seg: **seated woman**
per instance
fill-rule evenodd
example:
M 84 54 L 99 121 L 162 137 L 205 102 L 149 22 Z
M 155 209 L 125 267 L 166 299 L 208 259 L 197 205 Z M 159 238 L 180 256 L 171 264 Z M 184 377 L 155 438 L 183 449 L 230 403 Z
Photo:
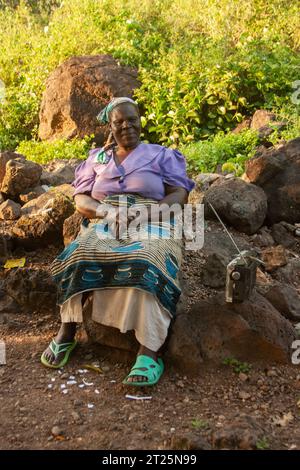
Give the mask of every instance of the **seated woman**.
M 123 383 L 131 385 L 153 385 L 159 380 L 164 368 L 162 359 L 158 357 L 158 352 L 166 339 L 170 322 L 176 311 L 176 306 L 181 292 L 178 280 L 178 273 L 181 263 L 181 240 L 174 238 L 174 223 L 164 224 L 159 214 L 174 204 L 184 205 L 187 201 L 188 193 L 194 186 L 194 182 L 186 176 L 185 159 L 180 152 L 159 145 L 140 143 L 141 122 L 137 104 L 128 97 L 113 99 L 98 117 L 101 122 L 110 124 L 111 134 L 110 144 L 101 149 L 91 150 L 88 158 L 77 167 L 73 184 L 75 188 L 74 197 L 76 208 L 84 217 L 80 232 L 76 239 L 67 246 L 51 265 L 51 272 L 58 286 L 58 303 L 61 309 L 61 328 L 40 359 L 45 366 L 56 368 L 64 366 L 76 344 L 75 340 L 76 324 L 83 321 L 83 307 L 88 295 L 92 301 L 92 319 L 99 323 L 117 328 L 122 332 L 133 330 L 140 345 L 135 364 Z M 146 216 L 140 215 L 140 227 L 159 235 L 143 240 L 135 240 L 130 237 L 128 226 L 136 216 L 135 211 L 139 205 L 146 207 Z M 108 221 L 110 214 L 110 206 L 118 216 L 115 223 L 119 237 L 106 237 L 111 227 L 100 218 L 106 216 Z M 124 230 L 123 208 L 129 208 Z M 119 238 L 122 232 L 128 234 Z

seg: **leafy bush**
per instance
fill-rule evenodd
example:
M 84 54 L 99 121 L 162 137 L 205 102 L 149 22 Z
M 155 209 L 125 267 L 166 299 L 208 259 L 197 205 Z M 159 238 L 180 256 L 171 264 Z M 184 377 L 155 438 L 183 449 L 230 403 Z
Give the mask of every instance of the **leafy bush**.
M 248 374 L 250 371 L 252 366 L 246 362 L 242 362 L 234 358 L 228 357 L 230 358 L 226 358 L 221 362 L 225 365 L 228 365 L 232 367 L 235 373 L 240 374 L 238 373 L 243 373 Z
M 87 158 L 88 151 L 92 146 L 90 137 L 85 139 L 75 139 L 71 141 L 62 139 L 51 142 L 41 142 L 32 140 L 30 141 L 23 141 L 17 146 L 17 151 L 28 159 L 41 164 L 49 163 L 48 162 L 55 159 L 70 159 L 74 158 L 83 159 Z
M 266 109 L 278 109 L 289 101 L 292 93 L 292 83 L 299 74 L 300 57 L 287 47 L 266 43 L 260 40 L 249 40 L 245 39 L 225 53 L 224 44 L 213 44 L 201 39 L 191 51 L 181 51 L 177 48 L 168 53 L 160 61 L 152 73 L 145 68 L 141 68 L 142 87 L 135 93 L 145 110 L 144 117 L 145 134 L 150 141 L 178 146 L 179 142 L 186 142 L 206 138 L 221 130 L 229 131 L 247 115 L 252 114 L 255 109 L 262 107 Z M 223 59 L 219 55 L 223 49 Z
M 258 143 L 257 132 L 245 131 L 237 135 L 230 133 L 231 129 L 258 108 L 264 108 L 275 112 L 279 119 L 287 121 L 287 127 L 282 131 L 275 130 L 268 140 L 274 144 L 281 140 L 287 140 L 300 136 L 300 106 L 291 103 L 293 81 L 300 79 L 300 17 L 297 4 L 292 0 L 269 0 L 267 13 L 265 0 L 253 0 L 245 6 L 240 0 L 132 0 L 42 0 L 38 2 L 31 0 L 0 1 L 0 79 L 5 83 L 6 91 L 5 101 L 0 102 L 0 149 L 16 149 L 29 159 L 42 163 L 58 158 L 85 158 L 92 143 L 92 136 L 82 140 L 47 142 L 38 142 L 37 137 L 39 108 L 47 77 L 61 63 L 72 55 L 110 54 L 123 64 L 138 67 L 142 87 L 135 92 L 142 111 L 143 137 L 148 141 L 180 148 L 187 157 L 188 169 L 192 172 L 214 172 L 218 168 L 242 175 L 245 161 L 252 156 Z
M 286 122 L 286 126 L 283 130 L 279 130 L 275 128 L 273 133 L 267 139 L 274 145 L 280 141 L 287 141 L 296 138 L 300 136 L 300 105 L 295 105 L 289 104 L 284 106 L 278 111 L 277 116 L 278 120 L 282 120 L 282 121 Z
M 296 3 L 292 0 L 270 0 L 267 13 L 265 0 L 253 0 L 246 6 L 239 0 L 121 0 L 44 0 L 37 2 L 30 0 L 12 0 L 0 3 L 0 77 L 6 85 L 6 101 L 0 105 L 0 149 L 15 148 L 22 141 L 37 137 L 39 108 L 47 77 L 61 63 L 71 56 L 91 54 L 112 54 L 120 63 L 138 67 L 142 87 L 135 93 L 143 113 L 143 136 L 151 142 L 157 142 L 176 147 L 201 139 L 206 139 L 221 131 L 226 132 L 259 107 L 279 111 L 288 105 L 292 91 L 291 83 L 299 78 L 300 17 Z
M 215 172 L 218 165 L 222 165 L 222 170 L 226 170 L 230 172 L 234 172 L 240 176 L 244 171 L 244 164 L 246 160 L 252 156 L 255 152 L 256 147 L 258 143 L 258 132 L 251 130 L 246 130 L 238 134 L 220 132 L 215 136 L 204 141 L 193 143 L 181 148 L 182 151 L 187 158 L 188 168 L 192 173 L 207 172 Z

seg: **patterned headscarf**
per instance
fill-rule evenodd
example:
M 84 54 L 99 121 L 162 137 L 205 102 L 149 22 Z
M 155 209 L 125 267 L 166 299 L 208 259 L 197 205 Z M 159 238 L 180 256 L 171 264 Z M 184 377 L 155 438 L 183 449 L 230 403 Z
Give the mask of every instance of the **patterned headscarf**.
M 109 103 L 97 116 L 97 120 L 102 124 L 107 124 L 109 121 L 109 116 L 112 110 L 117 106 L 123 103 L 130 103 L 137 107 L 138 107 L 137 103 L 133 100 L 131 98 L 125 97 L 119 97 L 117 98 L 113 98 Z

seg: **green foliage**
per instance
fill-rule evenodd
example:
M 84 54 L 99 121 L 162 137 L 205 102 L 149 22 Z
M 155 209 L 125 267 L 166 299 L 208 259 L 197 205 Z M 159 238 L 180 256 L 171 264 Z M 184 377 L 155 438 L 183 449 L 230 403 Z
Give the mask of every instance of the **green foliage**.
M 273 133 L 267 139 L 274 145 L 280 141 L 287 141 L 296 138 L 300 136 L 300 104 L 298 105 L 287 104 L 281 108 L 277 114 L 277 118 L 281 121 L 286 122 L 286 127 L 282 130 L 275 129 Z
M 187 158 L 188 168 L 192 173 L 207 172 L 215 172 L 218 165 L 222 165 L 222 171 L 234 172 L 240 176 L 244 171 L 244 162 L 253 155 L 258 142 L 258 135 L 256 131 L 250 130 L 246 130 L 238 134 L 229 133 L 227 134 L 220 132 L 215 136 L 207 140 L 187 145 L 181 149 L 184 154 Z
M 84 0 L 42 0 L 38 3 L 31 0 L 12 0 L 5 2 L 0 0 L 0 78 L 6 85 L 6 99 L 0 106 L 0 149 L 14 149 L 21 141 L 37 138 L 38 114 L 47 77 L 60 64 L 73 55 L 112 54 L 120 63 L 138 67 L 141 86 L 136 92 L 143 116 L 143 137 L 149 141 L 175 147 L 210 138 L 221 131 L 227 132 L 258 107 L 280 112 L 288 107 L 291 98 L 293 81 L 299 79 L 300 61 L 300 17 L 294 0 L 270 0 L 267 13 L 264 0 L 253 0 L 246 6 L 239 0 Z M 242 156 L 230 155 L 238 160 L 229 162 L 240 173 L 245 153 L 239 152 Z
M 22 141 L 18 146 L 16 151 L 23 155 L 28 159 L 42 164 L 47 163 L 55 159 L 73 159 L 71 158 L 86 159 L 88 151 L 91 147 L 91 137 L 81 140 L 75 139 L 71 141 L 62 139 L 51 142 L 41 142 L 33 140 L 29 141 Z
M 256 448 L 259 450 L 265 450 L 269 449 L 269 444 L 267 438 L 264 437 L 260 439 L 256 442 Z
M 225 365 L 228 365 L 232 367 L 235 373 L 239 374 L 241 372 L 246 374 L 250 372 L 251 366 L 251 365 L 245 362 L 242 362 L 234 358 L 225 358 L 222 363 Z
M 235 47 L 231 47 L 222 40 L 219 44 L 201 38 L 196 40 L 194 47 L 177 47 L 172 49 L 156 63 L 151 73 L 145 68 L 140 69 L 142 85 L 136 92 L 139 101 L 143 107 L 146 130 L 145 134 L 150 141 L 176 146 L 180 143 L 207 138 L 220 130 L 229 131 L 257 108 L 278 109 L 289 101 L 292 93 L 292 83 L 299 74 L 300 57 L 287 46 L 270 44 L 258 39 L 242 39 Z
M 209 426 L 209 425 L 208 421 L 201 419 L 193 419 L 191 423 L 193 428 L 198 429 L 203 429 L 203 430 L 208 428 Z

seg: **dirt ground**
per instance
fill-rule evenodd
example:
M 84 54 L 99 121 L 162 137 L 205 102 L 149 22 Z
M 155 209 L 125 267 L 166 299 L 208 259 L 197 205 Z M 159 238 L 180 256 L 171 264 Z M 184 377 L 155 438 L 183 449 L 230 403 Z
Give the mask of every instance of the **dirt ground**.
M 201 449 L 300 449 L 300 366 L 268 364 L 239 364 L 236 372 L 231 364 L 204 364 L 198 376 L 190 377 L 178 373 L 168 363 L 161 381 L 154 387 L 136 388 L 122 385 L 122 381 L 129 371 L 135 357 L 89 344 L 83 331 L 78 331 L 79 346 L 75 349 L 67 366 L 62 370 L 52 370 L 44 367 L 40 362 L 40 355 L 59 328 L 59 319 L 55 312 L 48 311 L 28 314 L 16 313 L 2 315 L 0 319 L 0 340 L 5 340 L 7 365 L 0 365 L 0 449 L 69 449 L 142 450 Z M 187 311 L 196 300 L 214 294 L 213 289 L 199 288 L 199 264 L 203 262 L 200 253 L 189 253 L 182 266 L 183 278 L 188 284 L 186 303 Z M 17 251 L 14 256 L 26 256 L 26 266 L 46 269 L 61 249 L 56 247 L 28 252 Z M 102 373 L 85 368 L 86 364 L 100 366 Z M 129 394 L 150 399 L 136 400 L 125 396 Z M 300 255 L 300 247 L 297 243 L 296 255 Z
M 1 412 L 0 449 L 132 449 L 224 448 L 300 449 L 300 366 L 274 366 L 252 365 L 248 373 L 235 372 L 231 365 L 204 366 L 199 376 L 191 378 L 178 374 L 168 366 L 160 383 L 153 388 L 134 389 L 121 384 L 131 364 L 119 363 L 105 351 L 82 341 L 66 367 L 61 371 L 47 369 L 40 364 L 40 354 L 58 328 L 58 321 L 51 315 L 32 315 L 29 321 L 28 315 L 9 316 L 0 329 L 0 338 L 6 340 L 7 364 L 0 366 L 0 406 Z M 85 368 L 85 364 L 98 364 L 104 373 L 100 373 Z M 126 394 L 152 398 L 148 400 L 135 400 L 127 398 Z M 85 337 L 79 331 L 79 337 Z

